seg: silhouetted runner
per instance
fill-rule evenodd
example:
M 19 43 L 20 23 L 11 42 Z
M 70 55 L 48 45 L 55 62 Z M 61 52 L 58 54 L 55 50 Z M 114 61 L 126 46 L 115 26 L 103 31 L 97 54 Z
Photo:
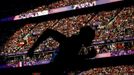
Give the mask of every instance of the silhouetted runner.
M 80 30 L 79 34 L 75 35 L 72 35 L 72 37 L 67 37 L 64 35 L 58 32 L 59 31 L 53 31 L 55 30 L 48 29 L 45 31 L 43 33 L 34 44 L 29 50 L 28 52 L 28 56 L 32 57 L 34 53 L 35 48 L 37 48 L 41 42 L 42 42 L 48 38 L 48 37 L 52 37 L 52 38 L 60 43 L 59 50 L 59 52 L 58 52 L 56 57 L 55 57 L 53 62 L 49 63 L 51 64 L 51 68 L 50 66 L 48 67 L 52 69 L 48 71 L 55 73 L 53 72 L 55 71 L 57 73 L 63 72 L 64 70 L 69 69 L 80 68 L 78 65 L 81 64 L 83 64 L 84 60 L 84 57 L 78 55 L 78 53 L 80 50 L 83 44 L 86 47 L 91 45 L 93 38 L 94 40 L 95 35 L 95 31 L 91 28 L 88 26 L 84 26 L 86 27 L 82 27 Z M 96 55 L 96 50 L 92 49 L 88 55 L 89 58 L 97 56 Z

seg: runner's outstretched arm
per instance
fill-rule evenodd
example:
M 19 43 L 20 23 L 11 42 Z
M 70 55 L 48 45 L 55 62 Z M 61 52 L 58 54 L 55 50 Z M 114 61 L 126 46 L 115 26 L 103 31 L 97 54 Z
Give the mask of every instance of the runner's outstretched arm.
M 52 38 L 60 43 L 62 43 L 66 38 L 66 36 L 57 31 L 50 29 L 45 29 L 47 30 L 42 33 L 42 34 L 33 45 L 29 50 L 28 52 L 28 56 L 32 57 L 35 49 L 39 46 L 39 44 L 45 40 L 49 37 L 53 37 Z

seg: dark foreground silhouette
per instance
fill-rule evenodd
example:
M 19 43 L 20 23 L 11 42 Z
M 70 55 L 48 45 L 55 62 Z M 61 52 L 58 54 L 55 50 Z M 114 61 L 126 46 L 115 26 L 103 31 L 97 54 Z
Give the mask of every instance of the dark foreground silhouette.
M 84 58 L 86 57 L 91 58 L 96 56 L 96 50 L 93 49 L 89 51 L 88 55 L 84 56 L 77 55 L 80 50 L 82 46 L 82 45 L 86 47 L 91 45 L 93 38 L 94 40 L 95 35 L 95 31 L 91 28 L 88 26 L 84 26 L 86 27 L 81 28 L 79 34 L 75 35 L 74 35 L 71 37 L 66 37 L 66 36 L 62 34 L 57 31 L 56 31 L 49 29 L 48 29 L 45 31 L 43 33 L 34 44 L 29 50 L 28 52 L 28 56 L 31 57 L 33 56 L 35 48 L 37 48 L 41 42 L 45 40 L 49 37 L 53 37 L 52 38 L 60 43 L 59 50 L 57 53 L 57 55 L 51 63 L 46 66 L 48 69 L 48 71 L 47 71 L 49 75 L 51 75 L 51 73 L 57 74 L 59 75 L 63 75 L 64 71 L 69 71 L 84 68 L 80 65 L 81 63 L 81 65 L 85 63 L 84 60 L 85 62 Z M 85 68 L 85 65 L 84 67 Z

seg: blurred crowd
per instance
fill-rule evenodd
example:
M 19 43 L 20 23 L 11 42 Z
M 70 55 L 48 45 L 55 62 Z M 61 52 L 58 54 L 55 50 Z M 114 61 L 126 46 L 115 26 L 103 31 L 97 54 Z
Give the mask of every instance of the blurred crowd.
M 114 52 L 118 52 L 123 50 L 127 51 L 128 50 L 134 50 L 134 41 L 132 40 L 133 41 L 129 41 L 117 42 L 104 44 L 94 45 L 94 47 L 97 51 L 99 53 L 103 53 Z
M 97 1 L 95 0 L 74 0 L 76 1 L 72 0 L 60 0 L 56 2 L 49 5 L 48 7 L 49 9 L 62 7 L 71 5 L 82 4 L 83 3 Z
M 73 34 L 77 34 L 79 32 L 80 28 L 87 25 L 92 27 L 92 28 L 96 30 L 96 35 L 94 41 L 93 39 L 94 46 L 99 52 L 100 53 L 112 51 L 122 50 L 126 49 L 131 48 L 133 47 L 129 47 L 127 48 L 127 45 L 129 45 L 133 46 L 133 42 L 131 41 L 130 42 L 129 44 L 124 43 L 123 41 L 129 40 L 134 40 L 132 39 L 134 35 L 133 33 L 134 29 L 133 24 L 133 20 L 134 20 L 133 16 L 134 10 L 133 12 L 134 7 L 132 5 L 131 7 L 127 7 L 122 9 L 118 9 L 109 11 L 103 11 L 96 14 L 97 13 L 93 13 L 82 15 L 76 16 L 60 19 L 52 20 L 43 22 L 36 24 L 28 24 L 24 25 L 24 27 L 14 33 L 14 35 L 8 40 L 6 45 L 5 46 L 4 52 L 0 52 L 3 53 L 11 53 L 27 51 L 37 39 L 41 34 L 44 31 L 48 28 L 55 30 L 67 36 L 67 37 L 71 37 Z M 52 50 L 58 47 L 59 45 L 60 44 L 51 38 L 51 37 L 40 44 L 40 46 L 36 49 L 39 50 L 39 51 L 44 49 L 44 47 L 46 51 L 48 49 Z M 122 48 L 118 48 L 119 45 Z M 103 41 L 103 43 L 100 42 Z M 123 16 L 125 17 L 122 17 Z M 122 42 L 119 42 L 120 41 Z
M 76 16 L 69 17 L 67 18 L 52 20 L 47 21 L 35 24 L 26 24 L 19 30 L 15 32 L 13 36 L 9 38 L 4 47 L 5 48 L 1 50 L 0 54 L 3 54 L 8 55 L 6 54 L 14 53 L 14 54 L 22 52 L 22 53 L 26 53 L 33 44 L 34 43 L 35 43 L 38 38 L 42 33 L 44 31 L 48 28 L 55 30 L 67 36 L 68 37 L 70 37 L 75 34 L 78 34 L 81 27 L 86 26 L 86 25 L 90 26 L 96 31 L 96 35 L 94 41 L 93 39 L 93 44 L 92 46 L 96 49 L 98 53 L 104 53 L 117 51 L 128 50 L 133 50 L 134 48 L 134 41 L 131 41 L 134 35 L 133 33 L 134 31 L 134 6 L 129 6 L 131 7 L 126 7 L 118 9 L 106 11 L 102 11 L 97 13 L 92 13 Z M 45 52 L 50 51 L 55 51 L 58 47 L 60 44 L 52 38 L 51 37 L 46 40 L 43 41 L 36 50 L 35 53 L 37 52 L 38 53 L 41 51 Z M 75 3 L 72 4 L 74 4 L 78 2 L 83 2 L 86 0 L 81 0 L 83 1 L 70 1 Z M 62 3 L 62 1 L 57 1 L 60 2 L 61 2 L 60 4 L 58 3 L 57 6 L 58 8 Z M 32 59 L 27 59 L 31 61 L 36 60 L 36 57 Z M 63 3 L 64 2 L 68 2 L 68 0 L 63 0 Z M 10 60 L 13 62 L 18 61 L 16 60 Z M 42 59 L 42 57 L 39 58 Z M 92 0 L 88 0 L 90 1 Z M 52 6 L 54 6 L 53 4 Z M 44 57 L 43 58 L 44 60 Z
M 134 65 L 123 65 L 121 66 L 114 66 L 99 68 L 94 68 L 87 71 L 85 71 L 77 75 L 132 75 L 134 72 Z
M 38 38 L 41 34 L 44 31 L 48 28 L 53 29 L 60 32 L 61 33 L 67 36 L 67 37 L 71 37 L 70 36 L 77 33 L 81 27 L 85 26 L 87 22 L 91 19 L 91 14 L 86 14 L 88 15 L 81 15 L 76 17 L 74 16 L 75 17 L 64 18 L 59 20 L 55 20 L 44 22 L 37 24 L 26 24 L 23 28 L 18 31 L 15 32 L 13 36 L 8 40 L 10 41 L 7 41 L 7 46 L 6 44 L 4 50 L 2 50 L 1 54 L 5 53 L 7 54 L 12 53 L 23 52 L 28 50 Z M 42 44 L 41 43 L 37 49 L 37 51 L 44 50 L 45 47 L 45 50 L 52 50 L 58 47 L 59 45 L 59 43 L 54 40 L 51 37 L 49 38 L 48 39 L 43 41 Z
M 52 58 L 51 60 L 52 56 L 52 53 L 51 52 L 47 52 L 45 53 L 35 54 L 33 58 L 30 58 L 23 55 L 23 56 L 10 57 L 8 58 L 9 60 L 7 62 L 7 66 L 10 67 L 17 67 L 30 66 L 36 65 L 47 64 L 50 62 L 51 62 Z
M 26 12 L 22 13 L 22 14 L 26 13 L 39 12 L 44 10 L 55 9 L 53 8 L 58 8 L 71 5 L 82 4 L 83 3 L 97 1 L 95 0 L 57 0 L 57 1 L 52 3 L 48 5 L 43 5 L 36 8 L 32 10 L 30 10 Z

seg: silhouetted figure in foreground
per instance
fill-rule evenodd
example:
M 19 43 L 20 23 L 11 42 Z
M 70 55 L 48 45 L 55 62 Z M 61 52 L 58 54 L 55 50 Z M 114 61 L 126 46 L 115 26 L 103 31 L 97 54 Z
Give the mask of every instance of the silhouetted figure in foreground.
M 53 37 L 52 38 L 60 43 L 59 50 L 59 52 L 58 52 L 56 57 L 53 59 L 55 60 L 48 65 L 51 65 L 51 68 L 50 66 L 48 67 L 52 69 L 48 70 L 53 73 L 54 73 L 55 70 L 56 73 L 60 73 L 57 75 L 61 75 L 62 74 L 64 70 L 71 69 L 69 70 L 73 69 L 72 70 L 76 68 L 79 69 L 77 68 L 82 68 L 80 67 L 79 66 L 79 65 L 84 63 L 84 57 L 78 55 L 78 53 L 80 50 L 83 44 L 86 47 L 91 45 L 93 38 L 94 40 L 95 35 L 95 31 L 91 28 L 88 26 L 84 26 L 86 27 L 81 28 L 79 34 L 75 35 L 74 35 L 71 37 L 66 37 L 66 36 L 62 34 L 57 31 L 56 31 L 49 29 L 48 29 L 45 31 L 43 33 L 34 44 L 30 49 L 28 53 L 29 56 L 32 57 L 34 52 L 35 48 L 38 47 L 41 42 L 45 40 L 49 37 Z M 92 49 L 88 55 L 89 58 L 95 57 L 96 55 L 96 50 L 93 49 L 93 51 Z

